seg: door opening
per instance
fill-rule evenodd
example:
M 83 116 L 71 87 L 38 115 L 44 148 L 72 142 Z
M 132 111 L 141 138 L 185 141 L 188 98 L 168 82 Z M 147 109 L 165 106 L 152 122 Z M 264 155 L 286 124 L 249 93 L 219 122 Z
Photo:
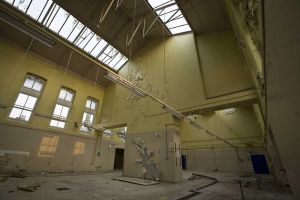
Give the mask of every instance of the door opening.
M 116 170 L 119 169 L 117 170 L 123 169 L 124 155 L 124 149 L 116 148 L 115 153 L 114 166 L 114 170 Z

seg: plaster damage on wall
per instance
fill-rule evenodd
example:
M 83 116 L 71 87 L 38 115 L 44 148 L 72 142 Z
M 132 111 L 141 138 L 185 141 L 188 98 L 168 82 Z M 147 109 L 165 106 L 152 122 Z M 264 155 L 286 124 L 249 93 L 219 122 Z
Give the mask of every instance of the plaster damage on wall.
M 139 152 L 140 158 L 139 160 L 136 160 L 137 163 L 142 166 L 146 170 L 144 174 L 144 178 L 146 178 L 146 175 L 149 174 L 154 180 L 159 181 L 160 179 L 160 171 L 152 158 L 154 156 L 154 152 L 150 151 L 148 147 L 145 145 L 144 141 L 140 138 L 136 138 L 133 142 L 135 145 L 138 152 Z

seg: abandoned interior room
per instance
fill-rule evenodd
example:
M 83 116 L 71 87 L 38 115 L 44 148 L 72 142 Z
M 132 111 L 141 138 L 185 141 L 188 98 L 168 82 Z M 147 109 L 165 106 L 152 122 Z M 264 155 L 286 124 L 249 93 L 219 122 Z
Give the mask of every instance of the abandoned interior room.
M 300 199 L 300 105 L 300 0 L 0 0 L 0 200 L 193 200 L 199 199 L 212 200 L 285 200 Z

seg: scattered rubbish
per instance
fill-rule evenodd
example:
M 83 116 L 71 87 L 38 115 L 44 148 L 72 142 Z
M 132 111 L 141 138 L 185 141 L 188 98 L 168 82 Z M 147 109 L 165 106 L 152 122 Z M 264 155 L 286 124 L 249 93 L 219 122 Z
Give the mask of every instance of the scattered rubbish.
M 63 187 L 59 187 L 61 188 L 57 188 L 55 189 L 61 191 L 65 190 L 69 190 L 71 188 Z
M 13 173 L 9 176 L 11 177 L 18 178 L 26 178 L 26 176 L 24 174 L 20 173 Z
M 30 186 L 24 185 L 18 186 L 17 189 L 20 190 L 28 192 L 33 192 L 39 188 L 40 186 L 41 188 L 41 184 L 37 183 L 32 184 L 34 185 L 28 185 Z

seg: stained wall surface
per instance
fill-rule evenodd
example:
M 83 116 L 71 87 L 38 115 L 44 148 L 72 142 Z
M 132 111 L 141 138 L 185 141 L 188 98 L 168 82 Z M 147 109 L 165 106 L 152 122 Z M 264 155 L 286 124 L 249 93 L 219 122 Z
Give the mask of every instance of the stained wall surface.
M 300 171 L 299 173 L 300 163 L 299 145 L 300 137 L 299 133 L 300 125 L 300 108 L 299 104 L 300 100 L 300 70 L 299 66 L 300 38 L 299 32 L 300 28 L 298 21 L 300 17 L 300 2 L 296 0 L 286 1 L 275 0 L 273 1 L 264 1 L 265 15 L 265 65 L 267 73 L 266 75 L 267 93 L 267 123 L 275 142 L 272 147 L 278 154 L 274 157 L 281 163 L 280 167 L 285 169 L 288 180 L 296 199 L 300 199 Z

